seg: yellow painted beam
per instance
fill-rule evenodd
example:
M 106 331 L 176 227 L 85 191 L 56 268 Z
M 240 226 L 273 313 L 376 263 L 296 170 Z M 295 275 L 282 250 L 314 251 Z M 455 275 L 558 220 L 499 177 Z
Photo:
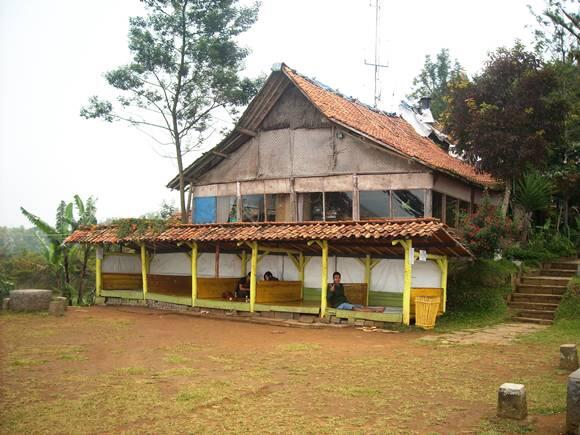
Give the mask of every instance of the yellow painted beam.
M 297 271 L 300 271 L 300 266 L 299 259 L 295 258 L 297 257 L 291 253 L 287 253 L 288 257 L 294 265 L 295 266 Z
M 250 297 L 250 312 L 254 312 L 255 301 L 256 299 L 257 277 L 258 255 L 258 242 L 251 242 L 252 250 L 251 262 Z
M 403 324 L 410 325 L 410 312 L 411 292 L 412 272 L 411 257 L 410 253 L 412 246 L 412 240 L 394 240 L 392 243 L 393 245 L 400 244 L 404 247 L 404 278 L 403 301 Z
M 371 288 L 371 276 L 372 264 L 372 260 L 370 255 L 366 255 L 365 260 L 365 283 L 367 284 L 367 288 L 365 305 L 369 306 L 369 296 Z
M 143 299 L 145 300 L 147 299 L 148 285 L 147 281 L 148 267 L 147 251 L 145 245 L 146 244 L 141 244 L 141 267 L 143 286 Z
M 98 254 L 97 253 L 96 260 L 96 268 L 95 266 L 96 274 L 96 296 L 99 297 L 101 296 L 102 284 L 102 260 L 100 259 Z
M 305 299 L 304 298 L 304 287 L 305 269 L 306 263 L 304 254 L 300 251 L 298 262 L 299 277 L 301 282 L 301 300 Z
M 198 250 L 198 246 L 195 242 L 191 244 L 191 268 L 192 286 L 191 290 L 192 302 L 192 306 L 195 306 L 195 304 L 197 297 L 198 284 L 197 277 L 197 268 Z
M 318 243 L 322 250 L 321 275 L 321 317 L 324 317 L 326 311 L 327 305 L 327 299 L 328 277 L 328 240 L 324 240 L 316 243 Z
M 298 250 L 288 249 L 273 247 L 263 247 L 261 250 L 269 252 L 278 253 L 289 253 L 298 255 L 301 252 Z
M 437 260 L 437 263 L 441 271 L 441 284 L 442 292 L 441 311 L 446 313 L 447 291 L 448 267 L 448 258 L 444 255 L 443 258 Z

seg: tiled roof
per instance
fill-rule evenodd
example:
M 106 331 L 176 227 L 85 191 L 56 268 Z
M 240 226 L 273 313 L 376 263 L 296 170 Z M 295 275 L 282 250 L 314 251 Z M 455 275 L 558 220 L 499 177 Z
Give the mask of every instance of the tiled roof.
M 214 244 L 224 242 L 236 247 L 238 242 L 257 241 L 261 243 L 281 245 L 288 243 L 302 246 L 309 240 L 328 240 L 330 245 L 334 243 L 341 246 L 349 246 L 349 253 L 355 252 L 350 249 L 356 247 L 362 251 L 367 245 L 386 253 L 394 251 L 390 241 L 397 239 L 412 239 L 424 247 L 432 246 L 442 253 L 455 256 L 471 256 L 470 252 L 448 229 L 446 225 L 434 218 L 421 218 L 419 219 L 396 219 L 365 221 L 319 222 L 269 223 L 243 223 L 171 225 L 159 234 L 134 234 L 120 239 L 117 235 L 117 228 L 113 226 L 95 226 L 77 230 L 66 239 L 64 243 L 95 244 L 114 244 L 118 243 L 131 244 L 146 243 L 166 246 L 189 242 L 194 242 Z
M 283 71 L 316 107 L 327 117 L 336 123 L 341 124 L 375 140 L 383 145 L 430 167 L 459 176 L 477 184 L 487 187 L 492 187 L 498 183 L 492 176 L 486 173 L 477 172 L 473 166 L 451 156 L 443 150 L 434 142 L 418 134 L 411 125 L 401 118 L 397 116 L 388 115 L 372 109 L 356 100 L 346 98 L 297 73 L 284 65 Z

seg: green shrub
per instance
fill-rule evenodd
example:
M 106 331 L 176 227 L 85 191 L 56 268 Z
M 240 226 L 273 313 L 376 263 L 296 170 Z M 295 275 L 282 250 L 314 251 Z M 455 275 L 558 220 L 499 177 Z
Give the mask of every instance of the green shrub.
M 559 258 L 575 256 L 576 250 L 573 242 L 566 236 L 558 232 L 546 230 L 539 230 L 533 234 L 527 244 L 523 245 L 515 245 L 506 249 L 504 254 L 507 258 L 516 260 L 527 261 L 545 262 Z
M 580 277 L 575 277 L 568 286 L 567 290 L 562 299 L 556 313 L 556 320 L 576 320 L 580 319 Z

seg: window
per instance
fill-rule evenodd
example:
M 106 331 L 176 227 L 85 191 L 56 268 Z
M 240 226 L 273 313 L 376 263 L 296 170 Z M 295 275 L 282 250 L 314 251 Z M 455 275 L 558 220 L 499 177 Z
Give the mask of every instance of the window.
M 245 222 L 262 222 L 265 220 L 264 205 L 264 195 L 243 195 L 242 198 L 242 220 Z
M 377 218 L 385 218 L 390 216 L 389 203 L 389 191 L 359 191 L 360 211 L 360 218 L 361 220 Z
M 291 207 L 290 194 L 266 194 L 266 220 L 272 222 L 288 222 L 292 220 L 291 213 Z
M 416 189 L 414 190 L 404 190 L 392 191 L 392 197 L 393 217 L 398 218 L 415 218 L 424 216 L 424 203 L 425 191 L 422 189 Z
M 433 191 L 432 194 L 432 217 L 437 218 L 443 220 L 443 194 L 439 193 L 440 192 Z
M 325 221 L 333 221 L 352 220 L 352 192 L 324 192 L 325 206 Z
M 194 223 L 201 224 L 216 223 L 216 197 L 196 197 L 194 203 Z
M 237 205 L 236 196 L 227 196 L 223 197 L 217 197 L 217 223 L 233 222 L 237 222 Z
M 459 200 L 450 196 L 446 196 L 446 212 L 445 223 L 452 227 L 456 227 L 457 225 L 459 206 Z
M 320 192 L 313 193 L 304 193 L 301 197 L 303 202 L 302 211 L 302 221 L 322 221 L 324 216 L 323 215 L 323 194 Z

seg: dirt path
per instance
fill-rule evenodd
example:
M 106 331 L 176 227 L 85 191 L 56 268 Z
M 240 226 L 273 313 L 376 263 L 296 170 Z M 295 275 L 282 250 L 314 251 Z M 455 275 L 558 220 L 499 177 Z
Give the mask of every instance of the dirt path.
M 548 328 L 544 325 L 540 325 L 523 323 L 505 323 L 485 328 L 469 329 L 446 334 L 430 335 L 424 336 L 419 340 L 427 342 L 437 342 L 441 344 L 455 344 L 462 345 L 483 344 L 506 345 L 513 344 L 514 340 L 521 336 L 533 333 Z
M 530 410 L 534 415 L 528 428 L 542 434 L 558 433 L 563 424 L 562 408 L 565 404 L 565 376 L 554 371 L 554 350 L 528 345 L 499 346 L 495 343 L 476 343 L 472 346 L 451 346 L 440 341 L 424 341 L 431 333 L 409 332 L 396 334 L 370 333 L 352 328 L 330 329 L 302 329 L 210 319 L 130 307 L 96 307 L 70 310 L 63 319 L 39 315 L 0 315 L 0 433 L 240 433 L 282 432 L 301 433 L 474 433 L 505 430 L 505 423 L 494 421 L 497 388 L 506 381 L 524 381 L 531 397 Z M 501 337 L 515 332 L 508 324 Z M 489 334 L 479 331 L 469 335 Z

